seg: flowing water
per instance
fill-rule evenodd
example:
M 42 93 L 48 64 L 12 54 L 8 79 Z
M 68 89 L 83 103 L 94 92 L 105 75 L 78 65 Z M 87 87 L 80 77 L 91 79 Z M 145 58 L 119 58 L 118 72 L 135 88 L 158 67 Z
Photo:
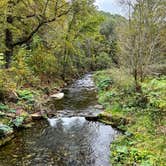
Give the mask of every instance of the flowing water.
M 85 117 L 95 115 L 101 112 L 101 110 L 96 109 L 95 106 L 97 103 L 95 86 L 92 80 L 92 75 L 87 73 L 83 78 L 76 81 L 75 83 L 64 89 L 65 96 L 62 100 L 53 102 L 56 114 L 55 118 L 48 119 L 48 121 L 44 121 L 36 122 L 33 128 L 28 129 L 18 132 L 15 138 L 8 144 L 0 149 L 0 166 L 107 166 L 111 165 L 110 162 L 110 144 L 115 138 L 118 134 L 118 132 L 110 126 L 108 126 L 98 122 L 91 122 L 86 120 Z

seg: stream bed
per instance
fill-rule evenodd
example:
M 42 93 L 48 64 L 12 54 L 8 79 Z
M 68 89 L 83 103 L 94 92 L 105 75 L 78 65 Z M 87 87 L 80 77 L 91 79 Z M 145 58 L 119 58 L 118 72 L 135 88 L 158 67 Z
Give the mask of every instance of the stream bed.
M 32 128 L 21 131 L 17 133 L 15 138 L 9 143 L 5 146 L 0 149 L 0 166 L 110 166 L 110 145 L 111 143 L 119 133 L 118 131 L 114 129 L 110 126 L 97 122 L 92 122 L 85 119 L 86 116 L 92 116 L 98 114 L 103 110 L 97 109 L 97 95 L 93 80 L 91 74 L 86 74 L 83 78 L 77 80 L 71 85 L 65 88 L 63 91 L 65 93 L 65 97 L 61 100 L 53 102 L 54 107 L 56 114 L 56 116 L 50 119 L 41 121 L 37 121 Z

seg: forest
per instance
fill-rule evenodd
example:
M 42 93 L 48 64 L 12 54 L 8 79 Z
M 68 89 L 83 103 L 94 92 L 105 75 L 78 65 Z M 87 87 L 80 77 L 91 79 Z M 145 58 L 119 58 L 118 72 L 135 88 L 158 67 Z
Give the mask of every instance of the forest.
M 58 156 L 55 160 L 50 154 L 52 165 L 44 157 L 40 159 L 45 161 L 44 166 L 58 165 L 59 166 L 81 166 L 105 166 L 109 165 L 122 166 L 164 166 L 166 162 L 165 154 L 166 154 L 166 0 L 118 0 L 117 2 L 126 12 L 126 16 L 123 16 L 99 10 L 94 0 L 1 0 L 0 5 L 0 152 L 0 165 L 4 166 L 23 165 L 35 165 L 32 160 L 38 158 L 33 156 L 31 152 L 23 156 L 20 154 L 13 155 L 9 160 L 4 158 L 14 152 L 14 144 L 21 146 L 18 142 L 25 135 L 31 134 L 33 126 L 45 123 L 39 121 L 47 120 L 51 125 L 51 118 L 58 116 L 58 111 L 59 101 L 62 108 L 66 108 L 66 103 L 71 104 L 69 108 L 65 109 L 60 109 L 66 116 L 68 109 L 75 107 L 83 112 L 91 108 L 81 109 L 97 98 L 97 103 L 95 108 L 101 110 L 97 117 L 89 117 L 98 121 L 88 123 L 95 123 L 106 126 L 111 126 L 120 132 L 109 146 L 108 155 L 103 151 L 103 155 L 109 158 L 109 164 L 103 161 L 102 156 L 94 158 L 90 163 L 87 155 L 83 161 L 88 163 L 81 163 L 81 159 L 74 158 L 74 153 L 72 157 L 69 155 L 71 150 L 60 152 L 56 149 Z M 73 92 L 69 94 L 65 90 L 78 80 L 89 73 L 92 75 L 97 92 L 90 93 L 91 89 L 87 90 L 84 86 L 79 92 Z M 101 149 L 106 146 L 99 143 Z M 68 133 L 69 141 L 72 130 Z M 72 118 L 78 116 L 77 114 L 72 114 Z M 26 163 L 26 159 L 33 163 Z M 76 138 L 80 136 L 73 134 Z M 78 84 L 75 89 L 79 89 Z M 78 103 L 78 98 L 82 101 Z M 85 132 L 80 129 L 80 133 Z M 57 137 L 61 137 L 57 132 Z M 49 142 L 51 147 L 53 142 Z M 18 134 L 24 132 L 27 134 Z M 48 151 L 53 155 L 55 153 Z M 97 158 L 101 159 L 99 163 Z

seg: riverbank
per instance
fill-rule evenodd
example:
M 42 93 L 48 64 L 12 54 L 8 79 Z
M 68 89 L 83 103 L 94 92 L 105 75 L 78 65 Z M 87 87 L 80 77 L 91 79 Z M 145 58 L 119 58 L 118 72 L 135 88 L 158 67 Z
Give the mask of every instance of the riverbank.
M 22 128 L 28 128 L 32 126 L 34 120 L 38 120 L 45 117 L 50 114 L 50 115 L 54 113 L 51 112 L 51 102 L 52 100 L 56 100 L 55 95 L 56 94 L 60 93 L 61 89 L 67 84 L 63 81 L 59 79 L 56 83 L 52 83 L 46 86 L 36 87 L 38 88 L 29 87 L 27 88 L 25 87 L 17 89 L 14 91 L 9 91 L 7 95 L 5 97 L 3 102 L 0 102 L 0 146 L 4 145 L 12 139 L 13 139 L 14 135 L 16 131 Z
M 52 110 L 55 110 L 55 105 L 53 104 L 59 95 L 63 98 L 64 93 L 60 93 L 64 88 L 65 87 L 71 84 L 78 79 L 79 75 L 78 75 L 74 77 L 68 77 L 65 82 L 61 79 L 56 79 L 48 84 L 39 84 L 35 87 L 31 86 L 26 87 L 18 88 L 15 90 L 10 90 L 7 92 L 3 101 L 4 102 L 0 101 L 0 146 L 4 145 L 12 139 L 17 131 L 21 129 L 29 128 L 33 126 L 34 121 L 42 119 L 48 117 L 55 117 L 56 113 L 56 112 Z M 82 77 L 83 73 L 81 73 Z
M 109 124 L 121 130 L 124 134 L 117 139 L 111 146 L 111 152 L 110 156 L 112 165 L 119 166 L 128 165 L 155 166 L 164 166 L 166 162 L 165 158 L 166 148 L 166 111 L 165 113 L 166 107 L 166 77 L 154 78 L 149 78 L 142 83 L 142 91 L 139 93 L 134 90 L 134 84 L 131 77 L 128 74 L 128 76 L 117 69 L 113 69 L 111 70 L 103 71 L 95 73 L 94 79 L 98 88 L 98 97 L 99 103 L 104 106 L 105 110 L 99 117 L 99 121 L 104 123 Z
M 97 115 L 101 112 L 103 108 L 98 104 L 96 96 L 97 94 L 95 86 L 92 78 L 92 74 L 86 74 L 75 81 L 71 84 L 64 88 L 63 88 L 62 92 L 65 94 L 62 100 L 57 100 L 52 102 L 53 106 L 51 111 L 55 113 L 55 115 L 44 120 L 35 121 L 32 127 L 20 131 L 15 133 L 14 139 L 0 149 L 0 161 L 1 165 L 6 166 L 21 165 L 55 165 L 62 166 L 67 165 L 102 166 L 110 166 L 109 153 L 110 155 L 110 145 L 115 138 L 119 135 L 119 131 L 113 128 L 109 125 L 105 125 L 102 123 L 92 121 L 88 121 Z M 89 120 L 86 119 L 87 116 Z

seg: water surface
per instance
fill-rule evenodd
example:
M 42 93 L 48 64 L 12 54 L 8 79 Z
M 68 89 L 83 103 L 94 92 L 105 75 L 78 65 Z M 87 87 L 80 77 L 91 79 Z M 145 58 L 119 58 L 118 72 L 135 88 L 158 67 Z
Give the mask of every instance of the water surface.
M 83 78 L 76 81 L 75 83 L 64 89 L 65 97 L 63 100 L 54 102 L 54 111 L 56 112 L 56 116 L 53 118 L 47 120 L 49 121 L 44 121 L 36 122 L 33 128 L 21 131 L 17 134 L 15 139 L 5 146 L 0 149 L 0 166 L 110 166 L 110 143 L 114 140 L 118 133 L 118 132 L 111 127 L 97 122 L 91 122 L 87 121 L 84 117 L 88 115 L 93 115 L 97 114 L 103 110 L 96 110 L 95 107 L 96 103 L 97 105 L 96 92 L 92 78 L 92 74 L 86 74 Z

